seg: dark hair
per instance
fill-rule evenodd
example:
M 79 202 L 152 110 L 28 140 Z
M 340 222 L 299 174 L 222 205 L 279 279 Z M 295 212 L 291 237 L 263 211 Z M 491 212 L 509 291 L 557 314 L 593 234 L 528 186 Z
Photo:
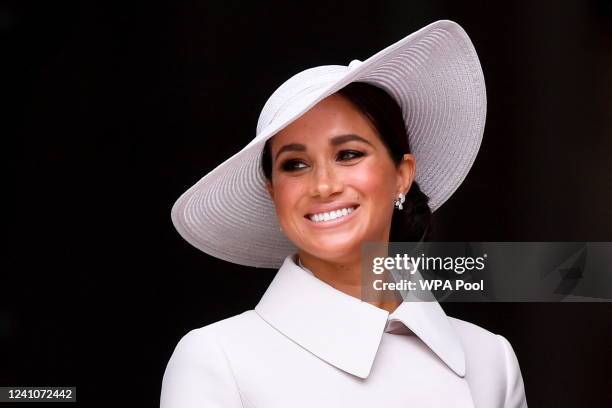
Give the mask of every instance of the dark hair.
M 361 82 L 353 82 L 337 92 L 355 105 L 370 121 L 377 131 L 390 156 L 396 165 L 400 164 L 404 154 L 411 152 L 408 141 L 407 132 L 401 109 L 395 100 L 384 90 L 373 85 Z M 390 241 L 394 242 L 411 241 L 427 241 L 430 236 L 433 215 L 428 204 L 429 198 L 420 188 L 417 182 L 413 181 L 403 204 L 404 210 L 393 212 L 390 236 Z M 269 138 L 264 147 L 261 163 L 264 175 L 269 181 L 272 177 L 272 164 Z

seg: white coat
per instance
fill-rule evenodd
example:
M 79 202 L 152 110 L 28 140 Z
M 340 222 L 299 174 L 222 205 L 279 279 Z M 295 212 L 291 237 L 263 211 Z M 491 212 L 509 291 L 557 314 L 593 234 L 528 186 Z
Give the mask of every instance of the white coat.
M 287 257 L 255 309 L 189 332 L 178 343 L 166 367 L 161 388 L 161 408 L 246 407 L 250 408 L 347 407 L 441 407 L 512 408 L 527 407 L 522 377 L 515 354 L 507 339 L 470 323 L 447 316 L 437 302 L 404 302 L 391 313 L 335 289 L 298 265 L 295 254 Z

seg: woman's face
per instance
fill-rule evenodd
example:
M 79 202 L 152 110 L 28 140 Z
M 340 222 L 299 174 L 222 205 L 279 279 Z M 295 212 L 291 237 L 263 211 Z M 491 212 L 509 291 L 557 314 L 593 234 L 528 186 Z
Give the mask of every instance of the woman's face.
M 360 244 L 364 241 L 388 241 L 394 206 L 393 201 L 400 192 L 405 193 L 414 179 L 414 158 L 408 153 L 398 168 L 393 161 L 376 131 L 365 116 L 344 97 L 334 94 L 321 101 L 305 114 L 273 137 L 271 141 L 272 181 L 268 183 L 268 190 L 275 204 L 278 219 L 284 233 L 299 249 L 323 260 L 341 262 L 353 261 L 360 253 Z

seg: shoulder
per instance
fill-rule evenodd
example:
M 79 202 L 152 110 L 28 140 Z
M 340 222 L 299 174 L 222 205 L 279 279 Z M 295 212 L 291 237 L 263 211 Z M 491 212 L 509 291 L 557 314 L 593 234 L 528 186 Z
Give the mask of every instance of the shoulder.
M 248 332 L 250 326 L 258 324 L 251 310 L 188 332 L 177 343 L 166 367 L 162 381 L 161 408 L 187 407 L 204 406 L 216 403 L 220 406 L 237 407 L 242 406 L 242 396 L 234 375 L 232 364 L 226 353 L 226 338 L 232 338 L 237 339 L 240 333 Z
M 515 358 L 514 351 L 510 343 L 504 336 L 494 333 L 475 324 L 455 318 L 449 317 L 451 323 L 458 335 L 466 352 L 473 351 L 486 358 L 497 363 L 502 366 L 506 365 L 513 362 L 511 356 Z
M 449 316 L 449 320 L 464 344 L 467 343 L 479 346 L 483 346 L 486 348 L 499 346 L 500 338 L 499 340 L 500 335 L 493 333 L 486 329 L 475 324 Z
M 192 364 L 205 364 L 209 366 L 216 364 L 222 365 L 227 363 L 227 350 L 232 344 L 244 342 L 245 333 L 252 335 L 261 329 L 261 320 L 253 310 L 249 310 L 237 315 L 192 330 L 183 335 L 175 346 L 171 361 L 179 362 L 188 361 Z
M 466 369 L 471 377 L 482 371 L 482 368 L 486 367 L 491 381 L 502 382 L 505 378 L 505 367 L 506 363 L 505 354 L 505 344 L 507 340 L 501 336 L 491 332 L 475 324 L 455 318 L 449 317 L 451 324 L 454 328 L 458 336 L 465 354 L 466 362 Z
M 502 335 L 494 333 L 475 324 L 455 318 L 449 317 L 451 323 L 462 341 L 464 348 L 475 349 L 482 353 L 492 352 L 491 358 L 495 358 L 504 364 L 507 362 L 507 354 L 510 352 L 514 353 L 512 347 L 507 339 Z
M 493 333 L 475 324 L 455 318 L 448 317 L 459 337 L 465 353 L 466 361 L 467 376 L 471 384 L 478 388 L 485 387 L 491 392 L 490 397 L 504 401 L 503 407 L 526 407 L 525 391 L 521 372 L 518 360 L 511 344 L 504 336 Z
M 244 334 L 246 330 L 250 331 L 258 328 L 261 324 L 261 320 L 252 309 L 237 315 L 230 317 L 224 319 L 190 331 L 183 336 L 175 348 L 194 353 L 212 351 L 217 352 L 222 350 L 222 344 L 226 341 L 240 334 Z

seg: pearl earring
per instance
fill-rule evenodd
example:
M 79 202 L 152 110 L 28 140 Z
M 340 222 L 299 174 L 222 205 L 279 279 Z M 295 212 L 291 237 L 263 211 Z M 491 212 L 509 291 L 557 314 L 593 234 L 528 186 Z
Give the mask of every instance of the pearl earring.
M 398 198 L 397 197 L 394 201 L 395 208 L 396 207 L 400 210 L 404 209 L 402 204 L 405 202 L 405 196 L 403 193 L 399 193 Z

